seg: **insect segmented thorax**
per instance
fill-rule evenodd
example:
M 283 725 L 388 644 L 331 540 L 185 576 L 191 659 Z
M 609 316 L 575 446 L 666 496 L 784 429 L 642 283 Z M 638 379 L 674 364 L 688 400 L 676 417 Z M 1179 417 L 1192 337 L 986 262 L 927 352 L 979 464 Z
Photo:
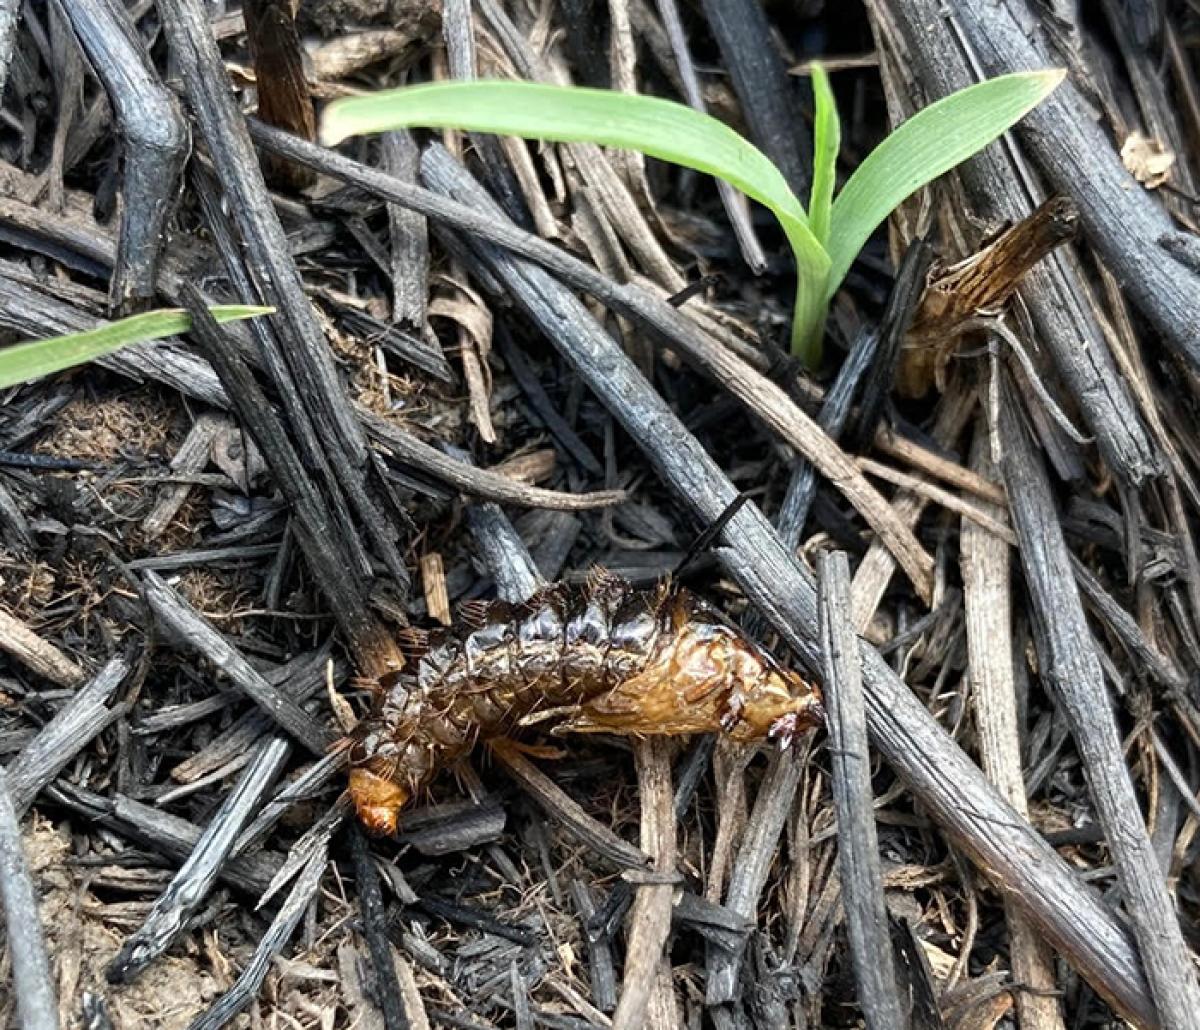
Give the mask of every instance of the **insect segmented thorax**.
M 376 832 L 393 832 L 400 808 L 438 772 L 464 756 L 479 739 L 503 736 L 535 723 L 550 723 L 555 733 L 604 732 L 634 735 L 675 735 L 718 731 L 744 742 L 772 739 L 786 748 L 797 731 L 818 724 L 823 716 L 819 691 L 796 674 L 785 670 L 715 610 L 681 587 L 667 586 L 655 591 L 639 591 L 615 576 L 598 572 L 580 589 L 556 583 L 520 605 L 500 602 L 468 606 L 450 630 L 415 636 L 409 666 L 383 692 L 375 712 L 361 723 L 352 738 L 350 790 L 361 820 Z

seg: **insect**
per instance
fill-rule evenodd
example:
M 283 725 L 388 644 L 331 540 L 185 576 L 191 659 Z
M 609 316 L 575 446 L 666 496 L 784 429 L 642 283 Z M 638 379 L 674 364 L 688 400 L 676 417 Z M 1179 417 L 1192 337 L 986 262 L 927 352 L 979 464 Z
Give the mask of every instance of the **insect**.
M 601 732 L 634 735 L 677 735 L 720 731 L 739 742 L 772 740 L 785 749 L 800 730 L 818 725 L 824 716 L 819 689 L 783 668 L 713 607 L 671 581 L 652 591 L 640 591 L 613 574 L 596 569 L 583 586 L 552 584 L 522 603 L 471 603 L 449 630 L 414 634 L 407 668 L 383 689 L 376 709 L 357 726 L 350 743 L 350 793 L 361 822 L 374 833 L 394 833 L 401 808 L 437 774 L 467 754 L 478 740 L 506 736 L 531 725 L 552 722 L 555 734 Z

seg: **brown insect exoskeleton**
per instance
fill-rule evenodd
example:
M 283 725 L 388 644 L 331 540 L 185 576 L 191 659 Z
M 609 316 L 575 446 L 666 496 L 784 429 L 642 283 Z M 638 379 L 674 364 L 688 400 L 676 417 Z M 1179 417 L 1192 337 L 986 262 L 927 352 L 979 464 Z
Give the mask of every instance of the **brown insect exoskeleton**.
M 411 659 L 403 673 L 382 693 L 374 713 L 360 723 L 351 740 L 350 793 L 361 821 L 375 833 L 394 833 L 401 808 L 440 771 L 466 755 L 478 740 L 508 736 L 527 726 L 552 721 L 554 733 L 601 732 L 636 735 L 677 735 L 718 731 L 743 742 L 772 740 L 787 748 L 798 731 L 818 725 L 824 717 L 819 690 L 795 673 L 784 669 L 719 612 L 683 588 L 670 584 L 653 591 L 639 591 L 618 577 L 598 570 L 579 588 L 558 584 L 543 589 L 523 604 L 495 602 L 469 605 L 459 622 L 447 630 L 414 636 Z

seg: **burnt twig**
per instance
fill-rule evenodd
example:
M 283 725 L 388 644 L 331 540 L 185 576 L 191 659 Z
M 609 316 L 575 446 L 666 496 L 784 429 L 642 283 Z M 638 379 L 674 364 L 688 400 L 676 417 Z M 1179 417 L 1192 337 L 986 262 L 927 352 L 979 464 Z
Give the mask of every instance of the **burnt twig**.
M 386 1030 L 406 1030 L 411 1024 L 405 1011 L 387 932 L 387 919 L 379 878 L 366 839 L 357 824 L 351 823 L 347 832 L 357 885 L 363 932 L 369 951 L 376 981 L 375 998 L 382 1013 Z
M 852 625 L 849 564 L 843 552 L 821 554 L 818 560 L 818 608 L 823 658 L 825 699 L 828 713 L 831 784 L 837 816 L 839 866 L 841 874 L 842 899 L 860 1003 L 868 1027 L 874 1030 L 903 1026 L 902 1009 L 897 993 L 877 837 L 870 774 L 870 757 L 856 638 Z
M 149 59 L 132 18 L 120 0 L 73 0 L 63 5 L 81 45 L 111 101 L 123 147 L 122 209 L 119 241 L 110 289 L 110 309 L 119 317 L 154 300 L 160 255 L 166 239 L 166 224 L 173 208 L 190 145 L 188 126 L 175 96 L 164 86 Z
M 316 897 L 328 854 L 327 843 L 310 856 L 295 884 L 266 932 L 260 940 L 251 959 L 232 988 L 204 1013 L 189 1024 L 188 1030 L 217 1030 L 224 1026 L 256 996 L 268 972 L 273 959 L 281 950 L 291 936 L 311 901 Z
M 152 571 L 144 573 L 143 589 L 146 600 L 156 617 L 228 676 L 233 683 L 294 738 L 315 754 L 323 757 L 331 741 L 330 734 L 287 695 L 273 686 L 247 662 L 245 658 L 175 591 Z
M 265 794 L 282 771 L 291 753 L 291 744 L 285 737 L 275 736 L 264 743 L 212 819 L 190 855 L 155 902 L 141 927 L 126 939 L 105 972 L 111 983 L 127 983 L 140 973 L 186 929 L 188 920 L 201 906 L 216 882 L 221 867 L 232 851 L 239 832 L 259 806 Z
M 16 812 L 20 817 L 45 786 L 116 717 L 124 711 L 122 705 L 110 709 L 107 704 L 129 672 L 129 664 L 122 657 L 113 657 L 94 678 L 74 695 L 18 754 L 7 767 L 8 785 Z
M 38 897 L 24 858 L 19 822 L 4 770 L 0 768 L 0 903 L 4 907 L 7 935 L 7 949 L 10 956 L 15 994 L 22 1027 L 26 1030 L 58 1030 L 57 1002 L 39 912 Z

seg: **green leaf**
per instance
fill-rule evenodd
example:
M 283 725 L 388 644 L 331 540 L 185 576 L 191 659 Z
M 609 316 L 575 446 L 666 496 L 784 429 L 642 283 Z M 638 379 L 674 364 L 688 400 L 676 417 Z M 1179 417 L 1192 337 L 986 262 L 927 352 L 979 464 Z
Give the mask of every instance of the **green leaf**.
M 589 88 L 556 86 L 518 80 L 477 80 L 420 85 L 335 101 L 324 110 L 321 131 L 322 141 L 331 146 L 350 136 L 416 126 L 460 129 L 564 142 L 590 142 L 632 150 L 723 178 L 757 201 L 804 223 L 807 215 L 776 167 L 765 155 L 724 123 L 706 114 L 666 99 Z
M 480 80 L 416 86 L 335 101 L 323 113 L 321 137 L 330 146 L 352 135 L 416 126 L 450 128 L 562 142 L 588 142 L 633 150 L 724 179 L 772 211 L 783 227 L 796 258 L 798 281 L 793 328 L 793 349 L 798 352 L 810 347 L 815 320 L 823 318 L 829 261 L 824 248 L 809 229 L 807 214 L 776 166 L 759 150 L 719 120 L 675 102 L 659 98 L 600 90 L 507 80 Z
M 809 223 L 814 236 L 823 245 L 828 246 L 831 209 L 836 175 L 836 161 L 840 148 L 840 122 L 828 75 L 823 66 L 815 62 L 811 67 L 811 78 L 815 104 L 814 127 L 814 158 L 809 210 Z
M 91 330 L 38 340 L 25 341 L 0 350 L 0 389 L 11 386 L 93 360 L 129 345 L 162 338 L 185 332 L 191 328 L 191 316 L 183 309 L 162 309 L 128 317 Z M 275 309 L 270 307 L 238 305 L 217 305 L 209 310 L 219 324 L 273 313 Z
M 982 149 L 1018 121 L 1052 91 L 1066 75 L 1059 69 L 1005 75 L 970 86 L 923 109 L 896 128 L 858 167 L 833 203 L 828 248 L 832 264 L 827 285 L 826 300 L 834 293 L 869 236 L 903 200 L 923 186 Z

